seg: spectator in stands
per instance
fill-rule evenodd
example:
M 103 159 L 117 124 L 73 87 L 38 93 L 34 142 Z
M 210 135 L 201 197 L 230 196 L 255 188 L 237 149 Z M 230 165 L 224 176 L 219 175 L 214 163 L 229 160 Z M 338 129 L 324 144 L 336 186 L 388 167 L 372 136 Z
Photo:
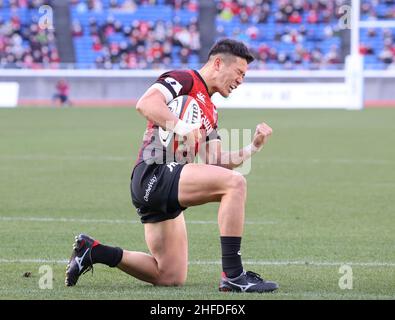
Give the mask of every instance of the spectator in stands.
M 70 0 L 72 5 L 74 5 L 76 9 L 77 12 L 81 14 L 86 13 L 88 9 L 87 3 L 83 2 L 79 2 L 79 0 Z
M 367 33 L 370 38 L 375 38 L 377 35 L 376 29 L 372 28 L 368 28 L 370 29 L 367 29 Z
M 166 0 L 166 2 L 165 3 L 172 6 L 176 11 L 179 10 L 184 9 L 188 9 L 188 7 L 196 9 L 196 1 L 191 1 L 194 2 L 195 2 L 195 4 L 193 2 L 192 5 L 189 4 L 190 1 L 188 0 Z
M 311 59 L 310 57 L 311 64 L 311 68 L 314 69 L 319 69 L 322 64 L 323 58 L 323 54 L 321 49 L 317 47 L 311 51 Z
M 121 10 L 125 12 L 129 12 L 131 13 L 137 10 L 137 6 L 134 0 L 125 0 L 123 4 L 121 6 Z
M 118 7 L 118 1 L 116 0 L 110 0 L 109 3 L 109 8 L 112 9 L 117 9 Z
M 266 23 L 270 14 L 270 7 L 268 3 L 263 3 L 263 4 L 256 6 L 252 14 L 252 18 L 251 19 L 253 23 L 258 24 Z
M 340 63 L 340 56 L 339 49 L 336 45 L 332 45 L 329 51 L 325 54 L 324 61 L 327 65 L 335 65 Z
M 287 64 L 285 63 L 290 62 L 290 57 L 287 53 L 283 52 L 279 52 L 277 59 L 278 63 L 283 64 Z
M 250 17 L 247 11 L 243 7 L 240 11 L 239 18 L 240 22 L 244 24 L 246 24 L 250 23 Z
M 79 37 L 83 36 L 84 31 L 81 24 L 78 20 L 74 20 L 72 23 L 72 36 L 75 37 Z
M 257 39 L 259 36 L 259 30 L 256 25 L 252 24 L 248 27 L 247 28 L 245 32 L 247 36 L 251 39 L 249 40 L 257 40 Z
M 285 14 L 281 11 L 277 11 L 277 13 L 276 11 L 274 15 L 275 19 L 275 22 L 278 23 L 285 23 L 287 22 L 287 18 L 286 14 Z
M 97 36 L 93 36 L 92 38 L 93 42 L 92 45 L 92 49 L 96 52 L 100 52 L 103 48 L 100 38 Z
M 319 22 L 319 17 L 317 13 L 318 12 L 314 10 L 310 10 L 308 13 L 307 18 L 307 22 L 311 24 L 315 24 Z
M 103 10 L 103 4 L 101 0 L 88 0 L 88 7 L 89 11 L 96 12 L 102 12 Z
M 373 55 L 375 53 L 373 47 L 371 45 L 363 43 L 361 43 L 359 49 L 360 54 L 365 55 Z
M 295 11 L 289 16 L 288 21 L 289 23 L 298 24 L 300 24 L 302 22 L 302 18 L 300 14 L 299 15 L 298 11 Z
M 366 15 L 369 14 L 372 9 L 372 4 L 368 2 L 362 2 L 361 5 L 361 13 L 362 15 Z
M 286 43 L 299 43 L 303 41 L 304 37 L 295 29 L 289 29 L 287 28 L 281 38 L 282 41 Z
M 383 50 L 379 53 L 379 58 L 384 64 L 389 65 L 395 61 L 394 59 L 395 57 L 394 51 L 392 47 L 392 43 L 391 39 L 387 38 L 384 42 L 384 46 Z
M 387 29 L 383 29 L 383 35 L 384 43 L 386 40 L 389 44 L 390 43 L 393 41 L 394 37 L 394 35 L 391 29 L 385 28 Z M 388 39 L 390 40 L 387 40 Z
M 99 28 L 98 24 L 95 18 L 94 17 L 90 17 L 89 20 L 89 33 L 91 36 L 95 36 L 96 35 L 100 37 L 100 38 L 104 38 L 104 36 L 102 32 L 101 28 Z
M 53 96 L 52 101 L 54 106 L 59 105 L 60 107 L 65 106 L 72 106 L 71 102 L 69 98 L 69 85 L 65 80 L 61 79 L 56 84 L 56 92 Z

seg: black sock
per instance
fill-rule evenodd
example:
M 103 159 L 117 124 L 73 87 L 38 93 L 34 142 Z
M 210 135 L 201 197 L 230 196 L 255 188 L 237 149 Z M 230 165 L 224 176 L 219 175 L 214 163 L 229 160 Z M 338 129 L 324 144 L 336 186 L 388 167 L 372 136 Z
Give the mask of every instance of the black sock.
M 222 254 L 222 264 L 223 270 L 228 278 L 233 278 L 239 276 L 243 272 L 243 268 L 241 260 L 240 248 L 241 244 L 241 237 L 220 237 L 221 242 Z
M 115 267 L 119 264 L 121 260 L 123 255 L 123 251 L 121 248 L 117 247 L 112 247 L 100 244 L 98 244 L 93 247 L 92 252 L 92 263 L 101 263 L 109 266 L 110 267 Z

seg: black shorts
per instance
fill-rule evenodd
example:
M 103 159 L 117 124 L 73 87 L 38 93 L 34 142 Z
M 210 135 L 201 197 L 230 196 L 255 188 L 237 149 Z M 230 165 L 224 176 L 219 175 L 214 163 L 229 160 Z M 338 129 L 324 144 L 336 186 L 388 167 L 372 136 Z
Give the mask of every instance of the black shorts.
M 60 100 L 62 104 L 68 101 L 68 99 L 67 95 L 59 94 L 55 94 L 54 97 L 54 99 L 58 99 Z
M 135 206 L 142 223 L 153 223 L 176 218 L 185 208 L 180 205 L 178 201 L 178 188 L 180 175 L 184 165 L 176 163 L 166 164 L 147 164 L 143 161 L 134 168 L 131 179 L 131 193 L 133 205 Z

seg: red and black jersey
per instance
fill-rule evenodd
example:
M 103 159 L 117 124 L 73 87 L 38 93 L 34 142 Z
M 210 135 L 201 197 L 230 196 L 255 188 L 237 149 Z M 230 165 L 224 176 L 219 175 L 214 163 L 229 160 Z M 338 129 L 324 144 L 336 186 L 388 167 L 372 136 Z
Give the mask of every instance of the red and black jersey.
M 157 89 L 165 96 L 167 104 L 175 98 L 182 95 L 190 95 L 198 102 L 201 112 L 201 119 L 202 125 L 201 129 L 205 131 L 206 141 L 220 139 L 217 132 L 218 122 L 216 107 L 212 102 L 209 94 L 207 86 L 203 79 L 197 71 L 193 70 L 186 70 L 184 71 L 170 71 L 161 75 L 152 86 Z M 165 163 L 176 162 L 173 151 L 168 148 L 170 147 L 165 148 L 161 143 L 158 134 L 158 126 L 149 120 L 147 126 L 136 164 L 138 164 L 144 161 L 147 163 Z

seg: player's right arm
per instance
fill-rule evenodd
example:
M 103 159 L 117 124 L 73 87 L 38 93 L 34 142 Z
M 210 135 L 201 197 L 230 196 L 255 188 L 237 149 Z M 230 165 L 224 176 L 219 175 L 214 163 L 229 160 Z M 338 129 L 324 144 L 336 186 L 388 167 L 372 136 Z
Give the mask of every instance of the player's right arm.
M 165 96 L 157 88 L 151 87 L 146 92 L 137 102 L 136 107 L 137 111 L 148 120 L 152 122 L 166 130 L 174 131 L 174 128 L 179 119 L 168 109 Z
M 198 129 L 201 124 L 188 124 L 178 118 L 168 109 L 167 104 L 176 97 L 180 95 L 188 94 L 192 86 L 193 81 L 190 75 L 184 72 L 171 71 L 161 75 L 158 79 L 146 92 L 138 101 L 135 108 L 147 119 L 167 131 L 171 131 L 181 136 L 185 136 L 194 131 L 193 136 L 198 136 Z

